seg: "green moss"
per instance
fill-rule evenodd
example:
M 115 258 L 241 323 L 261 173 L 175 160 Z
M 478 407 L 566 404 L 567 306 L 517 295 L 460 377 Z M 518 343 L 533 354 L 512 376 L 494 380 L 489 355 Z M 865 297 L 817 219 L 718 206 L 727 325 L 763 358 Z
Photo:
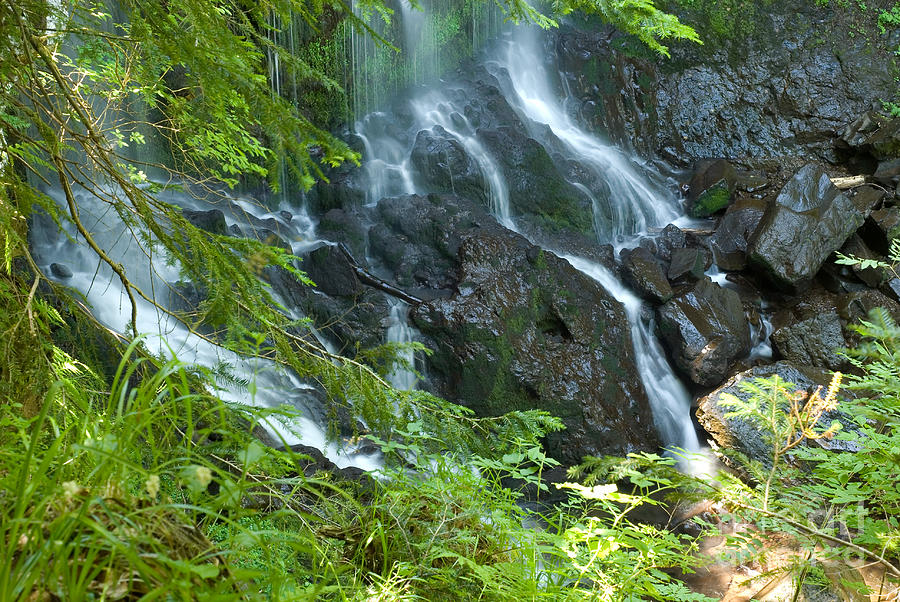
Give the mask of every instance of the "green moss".
M 722 182 L 721 184 L 710 188 L 703 192 L 696 200 L 690 210 L 691 215 L 698 218 L 707 217 L 712 215 L 728 206 L 731 198 L 731 194 L 726 183 Z

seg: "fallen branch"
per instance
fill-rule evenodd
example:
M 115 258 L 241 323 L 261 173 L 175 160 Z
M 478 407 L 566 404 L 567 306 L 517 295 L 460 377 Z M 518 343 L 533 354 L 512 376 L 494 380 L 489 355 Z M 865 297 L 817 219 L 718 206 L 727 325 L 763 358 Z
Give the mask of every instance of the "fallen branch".
M 355 260 L 343 243 L 337 246 L 347 260 L 359 279 L 362 283 L 382 291 L 389 295 L 412 305 L 418 305 L 424 301 L 406 292 L 375 276 L 357 264 Z
M 832 184 L 839 189 L 844 190 L 863 185 L 867 183 L 867 178 L 863 175 L 833 178 L 831 178 Z

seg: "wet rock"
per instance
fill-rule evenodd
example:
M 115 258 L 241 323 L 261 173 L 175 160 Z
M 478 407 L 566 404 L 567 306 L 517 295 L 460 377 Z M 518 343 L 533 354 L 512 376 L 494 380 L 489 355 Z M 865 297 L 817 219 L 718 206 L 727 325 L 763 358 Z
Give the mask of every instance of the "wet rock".
M 359 482 L 367 486 L 373 487 L 376 483 L 369 473 L 354 466 L 340 468 L 332 462 L 317 448 L 301 444 L 295 444 L 288 447 L 295 455 L 296 469 L 300 471 L 307 477 L 312 477 L 319 473 L 327 473 L 338 480 Z
M 274 290 L 290 309 L 294 309 L 311 318 L 317 326 L 318 333 L 335 346 L 339 352 L 353 356 L 358 348 L 370 349 L 385 343 L 387 326 L 385 320 L 390 310 L 385 293 L 363 286 L 360 291 L 351 295 L 328 295 L 316 287 L 303 284 L 287 271 L 280 268 L 267 267 L 264 273 Z M 300 328 L 296 334 L 312 339 L 316 337 L 306 328 Z
M 900 178 L 900 159 L 892 159 L 892 160 L 880 162 L 873 176 L 876 181 L 884 186 L 895 188 Z
M 398 286 L 405 288 L 453 289 L 456 282 L 456 257 L 463 232 L 487 224 L 493 224 L 494 220 L 480 203 L 448 195 L 411 195 L 383 200 L 376 209 L 376 225 L 369 231 L 370 253 L 391 271 Z
M 767 7 L 765 16 L 749 17 L 748 29 L 755 29 L 753 37 L 738 35 L 719 50 L 712 39 L 701 49 L 678 44 L 673 54 L 680 65 L 673 69 L 661 69 L 658 91 L 658 147 L 677 157 L 693 159 L 705 156 L 756 157 L 798 156 L 822 159 L 835 155 L 830 147 L 836 131 L 846 121 L 846 117 L 871 107 L 871 95 L 866 91 L 890 89 L 889 79 L 876 65 L 889 63 L 891 47 L 886 40 L 873 45 L 867 40 L 879 37 L 875 32 L 861 36 L 840 25 L 842 19 L 800 2 L 786 1 Z M 873 53 L 880 57 L 873 61 Z
M 879 291 L 868 289 L 847 293 L 838 296 L 836 311 L 845 325 L 844 335 L 848 348 L 856 348 L 860 342 L 861 338 L 850 326 L 859 324 L 861 320 L 869 320 L 869 313 L 876 308 L 884 308 L 895 322 L 900 323 L 900 303 Z
M 824 286 L 830 293 L 841 294 L 850 293 L 870 289 L 857 278 L 850 267 L 845 265 L 840 265 L 830 262 L 826 262 L 820 270 L 817 276 L 816 280 Z
M 723 159 L 708 159 L 697 163 L 694 174 L 690 181 L 687 200 L 688 204 L 688 213 L 694 217 L 701 218 L 710 216 L 726 208 L 732 200 L 737 180 L 737 175 L 733 166 L 727 161 Z
M 267 228 L 253 228 L 251 231 L 254 237 L 259 241 L 266 245 L 279 248 L 287 252 L 291 252 L 291 245 L 275 232 Z
M 467 153 L 462 144 L 441 126 L 436 126 L 429 130 L 423 130 L 418 133 L 410 157 L 411 162 L 425 182 L 429 189 L 442 193 L 452 193 L 466 198 L 488 202 L 482 174 L 477 164 Z
M 855 207 L 867 217 L 877 208 L 881 206 L 883 199 L 888 195 L 884 190 L 876 186 L 869 185 L 865 185 L 854 188 L 848 195 Z
M 892 241 L 900 237 L 900 206 L 890 206 L 875 210 L 869 216 L 860 232 L 868 246 L 882 255 L 888 255 Z
M 846 347 L 840 320 L 836 310 L 815 315 L 805 320 L 799 321 L 778 329 L 770 336 L 775 347 L 784 359 L 800 364 L 835 370 L 845 369 L 847 363 L 846 359 L 838 355 L 836 351 Z
M 172 311 L 192 312 L 197 310 L 201 302 L 207 298 L 207 291 L 190 281 L 178 281 L 169 286 L 169 297 L 168 306 Z
M 900 119 L 896 118 L 891 118 L 883 120 L 879 128 L 874 132 L 865 140 L 864 145 L 870 147 L 873 155 L 877 159 L 881 161 L 889 160 L 900 157 Z
M 569 89 L 577 91 L 582 102 L 578 110 L 582 122 L 588 124 L 593 131 L 601 131 L 618 146 L 633 150 L 646 157 L 654 152 L 655 127 L 652 109 L 656 103 L 654 84 L 656 66 L 650 61 L 620 51 L 624 38 L 610 26 L 595 26 L 585 30 L 563 21 L 553 49 L 547 49 L 557 56 Z
M 657 254 L 659 258 L 666 262 L 670 261 L 675 250 L 685 247 L 687 238 L 686 233 L 682 230 L 673 224 L 668 224 L 661 232 L 657 239 Z
M 676 366 L 695 383 L 705 386 L 714 385 L 726 376 L 731 363 L 748 352 L 750 345 L 750 331 L 742 306 L 741 299 L 735 291 L 721 287 L 705 277 L 691 287 L 677 292 L 675 297 L 658 309 L 660 332 L 672 354 Z
M 835 142 L 836 147 L 844 149 L 858 149 L 864 146 L 871 135 L 875 133 L 881 125 L 882 118 L 876 111 L 867 111 L 862 113 L 852 121 L 842 128 Z
M 320 217 L 317 231 L 323 239 L 345 244 L 355 257 L 365 257 L 366 252 L 368 229 L 366 223 L 366 217 L 358 210 L 332 209 Z
M 703 278 L 705 272 L 711 264 L 709 253 L 704 249 L 695 247 L 678 249 L 673 252 L 667 275 L 672 282 L 698 280 Z
M 302 266 L 308 277 L 315 283 L 318 290 L 327 295 L 345 297 L 354 297 L 362 293 L 364 287 L 359 280 L 352 264 L 346 254 L 341 251 L 337 245 L 330 245 L 326 244 L 315 249 L 304 256 Z
M 769 179 L 764 172 L 758 171 L 739 170 L 737 173 L 736 188 L 747 193 L 758 193 L 767 188 L 770 184 Z
M 72 277 L 73 273 L 71 269 L 64 264 L 56 263 L 50 263 L 50 270 L 51 274 L 59 278 L 67 279 Z
M 783 381 L 796 385 L 796 390 L 812 393 L 819 387 L 827 388 L 832 378 L 827 371 L 812 367 L 799 365 L 786 361 L 780 361 L 774 364 L 755 367 L 735 375 L 714 391 L 699 400 L 696 415 L 701 425 L 708 432 L 719 447 L 740 451 L 752 460 L 759 461 L 765 466 L 771 466 L 772 456 L 771 446 L 767 441 L 767 435 L 760 431 L 758 424 L 748 418 L 737 416 L 725 416 L 734 409 L 721 404 L 722 394 L 733 395 L 743 400 L 749 399 L 751 395 L 740 388 L 740 383 L 749 379 L 767 377 L 777 374 Z M 856 430 L 851 419 L 838 410 L 826 412 L 818 422 L 824 429 L 836 419 L 847 428 Z M 856 451 L 857 447 L 849 442 L 833 439 L 829 440 L 818 440 L 815 444 L 837 451 Z M 781 411 L 789 411 L 789 407 L 783 407 Z
M 545 147 L 535 139 L 527 137 L 522 130 L 506 126 L 501 126 L 495 129 L 478 131 L 479 138 L 498 162 L 507 185 L 512 212 L 515 217 L 529 221 L 538 228 L 551 232 L 570 230 L 589 235 L 594 232 L 593 213 L 590 199 L 564 177 Z
M 713 255 L 713 260 L 721 269 L 735 271 L 746 268 L 748 242 L 760 223 L 767 207 L 767 203 L 763 200 L 748 197 L 738 199 L 728 209 L 725 214 L 719 221 L 714 233 L 709 239 L 709 247 Z
M 785 185 L 775 200 L 768 208 L 750 244 L 748 251 L 748 261 L 776 284 L 789 290 L 794 290 L 802 283 L 814 277 L 830 254 L 841 247 L 849 236 L 864 222 L 865 214 L 832 184 L 827 174 L 819 166 L 807 165 L 795 174 Z
M 628 283 L 643 297 L 658 303 L 666 303 L 673 295 L 673 291 L 667 279 L 662 267 L 648 250 L 639 247 L 631 250 L 625 249 L 621 254 L 623 272 Z
M 891 273 L 883 268 L 873 267 L 868 267 L 864 268 L 859 265 L 853 265 L 849 267 L 856 277 L 871 288 L 877 288 L 886 282 L 891 277 Z M 864 260 L 879 261 L 884 261 L 885 258 L 872 251 L 858 234 L 854 234 L 847 241 L 841 249 L 843 254 Z
M 219 235 L 229 235 L 224 213 L 218 209 L 204 210 L 194 210 L 184 209 L 182 212 L 183 217 L 194 226 L 204 231 Z
M 655 449 L 658 441 L 648 403 L 636 369 L 628 320 L 622 307 L 594 281 L 552 253 L 535 248 L 523 238 L 499 226 L 486 224 L 468 231 L 459 244 L 457 258 L 458 292 L 448 299 L 439 299 L 420 305 L 410 313 L 415 326 L 437 343 L 427 369 L 439 394 L 472 408 L 479 415 L 495 415 L 514 410 L 540 408 L 560 417 L 568 428 L 565 432 L 548 436 L 549 453 L 566 462 L 578 461 L 585 454 L 619 453 L 639 449 Z

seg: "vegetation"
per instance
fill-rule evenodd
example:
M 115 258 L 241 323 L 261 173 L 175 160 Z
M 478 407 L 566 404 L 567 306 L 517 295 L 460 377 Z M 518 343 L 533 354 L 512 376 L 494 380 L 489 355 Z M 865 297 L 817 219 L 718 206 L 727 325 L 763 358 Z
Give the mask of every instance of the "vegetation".
M 646 455 L 620 461 L 593 459 L 572 471 L 566 502 L 547 507 L 543 471 L 554 464 L 540 449 L 541 438 L 561 427 L 555 418 L 531 410 L 486 419 L 423 392 L 395 392 L 373 367 L 323 350 L 275 301 L 263 275 L 276 269 L 310 285 L 289 253 L 255 241 L 201 232 L 158 193 L 176 187 L 213 198 L 247 178 L 267 179 L 275 190 L 294 180 L 307 188 L 326 168 L 359 156 L 319 126 L 319 112 L 301 110 L 272 90 L 271 62 L 277 57 L 285 75 L 341 96 L 326 35 L 296 54 L 278 42 L 278 25 L 300 17 L 312 31 L 327 21 L 379 39 L 370 18 L 389 19 L 390 11 L 377 0 L 356 3 L 356 14 L 344 2 L 156 0 L 124 0 L 115 13 L 102 3 L 25 0 L 0 7 L 0 314 L 0 501 L 0 600 L 61 599 L 612 600 L 700 600 L 673 576 L 697 567 L 696 538 L 638 521 L 636 511 L 677 492 L 713 497 L 761 528 L 757 536 L 781 531 L 799 539 L 817 562 L 853 554 L 883 569 L 885 587 L 893 587 L 898 573 L 896 463 L 897 326 L 881 313 L 860 329 L 870 342 L 854 356 L 864 374 L 852 386 L 879 393 L 864 405 L 847 405 L 855 429 L 816 428 L 816 417 L 835 402 L 838 386 L 783 417 L 773 409 L 795 399 L 780 382 L 758 385 L 751 403 L 734 407 L 772 432 L 774 456 L 769 469 L 739 458 L 753 484 L 725 475 L 712 484 L 674 473 L 672 459 Z M 216 380 L 230 375 L 152 355 L 136 331 L 141 303 L 181 321 L 200 339 L 275 363 L 321 385 L 331 401 L 362 421 L 387 462 L 380 476 L 355 480 L 309 469 L 310 460 L 290 449 L 273 449 L 253 436 L 269 420 L 292 420 L 293 413 L 228 404 L 215 396 Z M 77 234 L 121 284 L 131 305 L 128 337 L 109 332 L 70 292 L 49 281 L 30 253 L 28 227 L 38 212 Z M 149 255 L 159 252 L 208 294 L 195 312 L 172 312 L 107 254 L 83 219 L 82 192 L 123 221 L 126 236 Z M 554 15 L 574 10 L 600 15 L 664 54 L 663 40 L 697 36 L 648 0 L 565 1 L 554 4 Z M 798 444 L 832 435 L 845 438 L 882 463 L 874 465 Z M 522 0 L 509 0 L 503 5 L 509 18 L 551 26 L 553 20 Z M 161 139 L 165 161 L 146 161 L 133 149 Z M 86 352 L 83 332 L 94 332 L 104 347 Z M 828 507 L 825 520 L 811 524 L 803 518 Z M 45 193 L 51 187 L 62 192 L 62 206 Z M 445 34 L 459 27 L 446 15 Z M 254 382 L 237 383 L 252 397 Z
M 682 591 L 657 567 L 693 562 L 672 552 L 682 541 L 659 531 L 660 548 L 649 548 L 620 509 L 609 527 L 588 516 L 615 500 L 638 504 L 607 489 L 577 493 L 580 505 L 544 531 L 526 529 L 518 492 L 500 486 L 501 477 L 512 476 L 536 487 L 545 459 L 537 444 L 559 421 L 533 410 L 483 420 L 428 394 L 395 392 L 370 366 L 325 351 L 275 301 L 262 275 L 277 270 L 310 285 L 290 254 L 256 241 L 202 232 L 159 193 L 175 188 L 215 199 L 245 178 L 266 179 L 275 191 L 293 182 L 308 188 L 327 168 L 359 157 L 283 96 L 272 93 L 277 59 L 278 81 L 315 81 L 324 91 L 337 91 L 328 45 L 295 53 L 279 42 L 279 25 L 300 17 L 312 31 L 335 17 L 360 35 L 379 37 L 369 20 L 391 16 L 380 1 L 355 3 L 357 13 L 342 2 L 309 3 L 296 0 L 211 3 L 200 0 L 127 0 L 111 7 L 98 2 L 27 0 L 0 6 L 0 237 L 3 251 L 0 290 L 4 347 L 0 367 L 0 465 L 1 599 L 216 599 L 571 598 L 597 598 L 606 564 L 617 562 L 641 592 Z M 264 421 L 293 416 L 228 405 L 214 395 L 217 379 L 235 377 L 151 355 L 138 335 L 138 310 L 143 306 L 182 321 L 199 339 L 280 365 L 320 384 L 332 403 L 362 420 L 389 458 L 381 481 L 338 482 L 330 475 L 306 476 L 298 453 L 271 449 L 250 435 Z M 84 242 L 120 283 L 130 305 L 129 340 L 107 331 L 84 304 L 47 278 L 30 253 L 28 228 L 37 213 L 46 216 Z M 207 295 L 195 312 L 171 311 L 109 255 L 85 221 L 85 198 L 122 221 L 122 235 L 149 255 L 161 254 Z M 691 34 L 670 19 L 659 22 L 649 1 L 591 4 L 635 29 L 647 22 L 646 40 Z M 70 334 L 84 327 L 103 334 L 106 348 L 85 355 Z M 552 22 L 520 0 L 504 4 L 510 18 Z M 596 550 L 598 536 L 621 531 L 630 535 L 608 553 Z M 122 361 L 111 375 L 99 359 L 118 355 Z M 141 149 L 161 141 L 156 160 Z M 62 193 L 61 206 L 45 192 L 52 188 Z M 252 396 L 255 384 L 234 382 Z

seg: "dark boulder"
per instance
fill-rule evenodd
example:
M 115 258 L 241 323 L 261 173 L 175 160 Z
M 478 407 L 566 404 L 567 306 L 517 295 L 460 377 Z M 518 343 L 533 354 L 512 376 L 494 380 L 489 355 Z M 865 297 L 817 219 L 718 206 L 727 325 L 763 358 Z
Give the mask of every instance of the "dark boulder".
M 673 253 L 677 250 L 685 247 L 687 239 L 686 233 L 674 224 L 668 224 L 660 233 L 656 240 L 657 248 L 657 256 L 664 261 L 668 262 L 672 257 Z
M 220 235 L 229 235 L 224 213 L 218 209 L 204 210 L 196 210 L 184 209 L 182 212 L 183 217 L 194 226 L 209 233 Z
M 900 157 L 900 118 L 883 118 L 880 127 L 876 130 L 865 140 L 864 145 L 870 147 L 874 157 L 880 161 L 890 160 Z
M 860 232 L 869 247 L 882 255 L 888 255 L 891 244 L 895 239 L 900 238 L 900 206 L 890 206 L 872 211 Z
M 893 160 L 883 161 L 879 163 L 873 177 L 881 185 L 894 189 L 900 181 L 900 159 L 891 159 Z
M 66 279 L 73 277 L 73 272 L 69 267 L 64 264 L 58 263 L 51 263 L 50 268 L 50 273 L 58 278 Z
M 734 409 L 721 403 L 722 394 L 733 395 L 743 400 L 750 399 L 750 394 L 740 388 L 740 383 L 748 379 L 769 377 L 776 374 L 785 382 L 796 384 L 796 390 L 812 393 L 820 387 L 826 389 L 831 379 L 829 372 L 821 369 L 781 361 L 774 364 L 755 367 L 735 375 L 713 392 L 699 400 L 696 415 L 700 424 L 710 435 L 719 447 L 738 451 L 752 460 L 759 461 L 765 466 L 772 466 L 772 449 L 767 435 L 756 422 L 741 416 L 725 416 Z M 827 412 L 820 418 L 819 424 L 823 431 L 836 419 L 849 428 L 854 429 L 852 420 L 838 410 Z M 836 439 L 828 440 L 820 439 L 815 442 L 828 450 L 855 451 L 857 446 Z M 786 404 L 781 411 L 790 411 Z
M 797 364 L 807 365 L 834 370 L 846 369 L 847 360 L 835 352 L 846 347 L 846 341 L 843 335 L 841 322 L 835 310 L 815 314 L 804 320 L 795 322 L 774 331 L 771 336 L 774 346 L 783 358 Z
M 750 347 L 750 329 L 742 307 L 741 299 L 735 291 L 721 287 L 704 277 L 692 287 L 679 290 L 673 299 L 658 309 L 660 331 L 671 352 L 676 366 L 695 383 L 705 386 L 715 385 L 725 377 L 732 362 L 747 353 Z
M 864 267 L 858 264 L 849 266 L 854 275 L 861 281 L 871 288 L 878 288 L 892 277 L 891 273 L 886 269 L 878 267 Z M 874 261 L 885 261 L 884 257 L 872 251 L 858 234 L 853 234 L 841 248 L 841 252 L 845 255 L 863 260 Z
M 714 261 L 722 270 L 741 270 L 746 267 L 748 242 L 758 226 L 766 210 L 767 204 L 764 200 L 747 197 L 736 199 L 719 221 L 715 231 L 708 242 Z
M 202 287 L 190 281 L 177 281 L 169 285 L 168 294 L 168 306 L 172 311 L 181 312 L 193 312 L 197 310 L 202 302 L 207 298 L 208 292 Z
M 865 213 L 857 208 L 851 200 L 836 188 L 822 168 L 814 165 L 807 165 L 797 172 L 785 185 L 773 203 L 768 208 L 748 248 L 748 261 L 776 284 L 789 290 L 795 290 L 802 283 L 814 277 L 830 254 L 841 247 L 847 239 L 864 221 Z
M 556 255 L 532 246 L 527 240 L 501 227 L 486 224 L 467 233 L 459 244 L 457 258 L 458 292 L 450 298 L 433 300 L 413 309 L 411 316 L 418 329 L 438 343 L 427 369 L 439 394 L 472 408 L 479 415 L 496 415 L 515 410 L 542 409 L 561 418 L 568 430 L 548 437 L 548 449 L 553 456 L 566 462 L 577 462 L 586 454 L 619 454 L 640 449 L 655 449 L 659 443 L 647 399 L 635 365 L 629 323 L 622 307 L 593 280 Z
M 494 220 L 481 204 L 454 196 L 432 194 L 427 196 L 415 195 L 396 197 L 382 200 L 376 210 L 376 225 L 369 231 L 370 253 L 391 272 L 397 285 L 408 289 L 423 288 L 451 290 L 456 282 L 456 259 L 462 232 L 487 224 L 493 224 Z
M 345 244 L 355 257 L 365 257 L 366 251 L 368 234 L 367 217 L 363 212 L 357 209 L 332 209 L 320 217 L 317 230 L 319 236 L 326 240 Z
M 628 283 L 643 297 L 658 303 L 665 303 L 674 295 L 673 291 L 667 279 L 662 267 L 649 251 L 641 247 L 633 249 L 624 249 L 621 254 L 623 272 Z
M 477 163 L 470 157 L 461 143 L 440 126 L 435 126 L 430 130 L 422 130 L 417 135 L 410 156 L 411 163 L 417 170 L 428 189 L 441 193 L 451 193 L 474 200 L 487 201 L 484 179 Z
M 354 297 L 362 293 L 364 287 L 360 282 L 354 269 L 354 265 L 346 253 L 342 252 L 338 246 L 325 244 L 311 251 L 303 257 L 302 268 L 310 279 L 316 284 L 318 290 L 328 295 L 344 297 Z
M 690 180 L 687 198 L 688 212 L 691 216 L 699 218 L 707 217 L 727 208 L 733 197 L 737 180 L 737 174 L 735 168 L 727 161 L 723 159 L 708 159 L 696 163 L 694 174 Z
M 884 308 L 888 314 L 895 322 L 900 323 L 900 303 L 877 290 L 867 289 L 860 291 L 856 291 L 843 294 L 838 297 L 836 307 L 838 314 L 845 325 L 844 336 L 848 347 L 855 348 L 860 342 L 861 336 L 849 326 L 860 324 L 860 320 L 869 320 L 869 313 L 876 308 Z
M 274 231 L 267 228 L 250 228 L 249 230 L 252 234 L 253 238 L 266 245 L 282 249 L 286 252 L 290 253 L 292 249 L 291 245 L 281 236 Z
M 704 249 L 696 247 L 688 247 L 675 250 L 672 254 L 667 275 L 672 282 L 679 282 L 694 281 L 703 277 L 705 272 L 711 265 L 709 253 Z

